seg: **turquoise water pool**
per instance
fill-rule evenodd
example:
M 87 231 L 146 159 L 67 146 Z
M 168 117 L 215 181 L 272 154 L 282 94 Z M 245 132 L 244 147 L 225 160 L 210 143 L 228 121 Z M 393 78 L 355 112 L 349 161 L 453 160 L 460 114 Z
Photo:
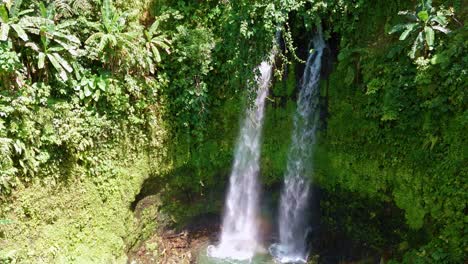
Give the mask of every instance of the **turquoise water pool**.
M 242 261 L 229 259 L 219 259 L 208 256 L 207 253 L 206 247 L 204 247 L 199 253 L 199 254 L 197 258 L 197 263 L 200 264 L 272 264 L 276 263 L 268 253 L 255 255 L 254 258 L 250 260 L 246 260 Z

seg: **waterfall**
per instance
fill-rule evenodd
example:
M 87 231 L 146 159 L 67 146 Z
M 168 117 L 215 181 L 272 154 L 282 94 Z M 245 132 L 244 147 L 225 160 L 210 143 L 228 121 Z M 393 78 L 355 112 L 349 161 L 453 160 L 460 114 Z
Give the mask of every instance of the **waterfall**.
M 256 68 L 261 74 L 256 78 L 257 92 L 257 96 L 254 104 L 247 109 L 246 113 L 236 145 L 235 158 L 230 177 L 229 188 L 225 204 L 225 209 L 219 246 L 209 246 L 207 250 L 209 256 L 217 258 L 241 260 L 251 260 L 261 246 L 259 239 L 257 220 L 258 222 L 259 190 L 257 179 L 259 168 L 259 162 L 262 130 L 265 102 L 272 75 L 272 63 L 273 55 L 271 55 L 268 61 L 264 61 Z
M 309 54 L 302 79 L 301 87 L 298 98 L 297 109 L 294 119 L 294 127 L 291 144 L 288 155 L 286 174 L 284 180 L 284 186 L 281 195 L 279 217 L 279 231 L 280 239 L 279 244 L 271 245 L 270 250 L 277 260 L 283 263 L 295 263 L 299 262 L 306 263 L 307 257 L 307 248 L 306 239 L 308 231 L 307 220 L 308 201 L 310 194 L 310 180 L 307 178 L 313 173 L 312 154 L 315 141 L 315 134 L 319 118 L 319 85 L 322 53 L 325 45 L 320 27 L 312 40 L 314 50 Z

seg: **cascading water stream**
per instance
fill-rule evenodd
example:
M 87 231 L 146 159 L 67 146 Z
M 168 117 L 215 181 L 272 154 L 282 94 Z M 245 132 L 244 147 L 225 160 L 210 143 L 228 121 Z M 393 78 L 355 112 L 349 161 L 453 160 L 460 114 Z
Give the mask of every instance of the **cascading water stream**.
M 226 198 L 225 209 L 219 246 L 209 246 L 207 252 L 210 257 L 225 259 L 242 260 L 247 260 L 252 259 L 261 246 L 259 239 L 257 221 L 259 192 L 259 188 L 257 180 L 259 169 L 259 163 L 261 139 L 265 102 L 271 80 L 273 54 L 268 61 L 263 61 L 257 68 L 260 72 L 260 76 L 256 77 L 257 91 L 257 96 L 254 105 L 248 109 L 242 125 L 240 135 L 237 141 L 235 153 L 235 158 L 230 178 L 228 194 Z
M 310 181 L 307 177 L 313 173 L 312 154 L 312 149 L 315 142 L 315 134 L 317 127 L 319 116 L 319 85 L 322 55 L 325 44 L 322 35 L 321 27 L 319 28 L 312 41 L 314 50 L 308 57 L 305 68 L 298 98 L 297 109 L 294 119 L 294 128 L 292 136 L 292 140 L 288 155 L 287 168 L 280 202 L 279 221 L 279 231 L 280 239 L 279 244 L 275 244 L 270 247 L 270 252 L 276 259 L 282 263 L 307 263 L 307 246 L 306 241 L 307 233 L 307 217 L 305 217 L 310 193 Z

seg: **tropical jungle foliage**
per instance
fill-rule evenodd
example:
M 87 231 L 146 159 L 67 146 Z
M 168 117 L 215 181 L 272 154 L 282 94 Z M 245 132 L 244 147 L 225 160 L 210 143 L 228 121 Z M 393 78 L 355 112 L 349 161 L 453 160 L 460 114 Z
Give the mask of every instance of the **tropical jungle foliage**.
M 2 0 L 0 8 L 0 263 L 98 263 L 125 262 L 125 251 L 159 224 L 143 213 L 142 219 L 150 218 L 149 226 L 141 226 L 129 206 L 148 181 L 156 182 L 151 188 L 161 199 L 160 214 L 167 214 L 173 223 L 182 224 L 192 217 L 203 213 L 220 211 L 241 112 L 249 103 L 254 68 L 271 50 L 276 32 L 281 32 L 281 51 L 276 62 L 276 79 L 269 96 L 262 150 L 262 179 L 267 189 L 277 193 L 284 172 L 297 90 L 312 34 L 318 24 L 322 24 L 328 45 L 325 58 L 327 67 L 322 74 L 322 120 L 315 160 L 314 182 L 326 193 L 321 201 L 322 223 L 330 230 L 346 233 L 396 263 L 464 263 L 468 246 L 466 206 L 467 195 L 467 53 L 466 2 L 458 0 L 394 1 L 372 0 L 258 0 L 216 1 L 147 0 L 141 1 L 104 0 Z

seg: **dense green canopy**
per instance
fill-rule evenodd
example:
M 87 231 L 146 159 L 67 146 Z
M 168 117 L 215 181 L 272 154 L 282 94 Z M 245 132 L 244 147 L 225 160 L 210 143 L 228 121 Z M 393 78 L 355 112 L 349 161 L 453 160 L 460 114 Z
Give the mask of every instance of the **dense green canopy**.
M 163 202 L 161 209 L 180 224 L 199 214 L 220 211 L 241 112 L 249 101 L 254 67 L 267 55 L 277 30 L 282 32 L 282 53 L 277 57 L 275 81 L 271 89 L 267 108 L 261 166 L 263 183 L 267 189 L 276 192 L 284 173 L 297 89 L 312 32 L 319 23 L 323 26 L 328 47 L 321 89 L 322 117 L 315 163 L 314 182 L 326 193 L 321 202 L 322 222 L 332 230 L 340 230 L 381 253 L 391 251 L 393 261 L 408 263 L 461 263 L 467 259 L 467 127 L 467 8 L 461 0 L 434 1 L 332 0 L 231 0 L 215 1 L 147 0 L 143 1 L 101 0 L 5 0 L 0 3 L 0 263 L 31 262 L 105 262 L 119 260 L 127 248 L 144 236 L 134 235 L 144 229 L 136 224 L 130 207 L 145 180 L 152 179 L 151 192 L 160 192 Z

